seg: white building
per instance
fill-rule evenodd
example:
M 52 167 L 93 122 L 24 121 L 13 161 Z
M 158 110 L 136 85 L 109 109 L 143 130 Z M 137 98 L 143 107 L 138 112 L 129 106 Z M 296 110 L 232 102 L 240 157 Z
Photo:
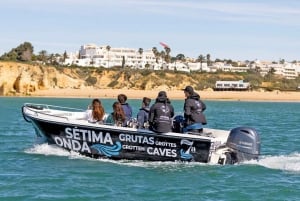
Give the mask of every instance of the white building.
M 86 66 L 103 67 L 108 68 L 116 66 L 120 66 L 138 68 L 144 69 L 145 68 L 153 68 L 156 64 L 156 59 L 152 51 L 153 50 L 144 50 L 140 53 L 138 50 L 129 48 L 111 48 L 107 49 L 107 46 L 97 46 L 93 44 L 86 45 L 82 45 L 80 49 L 78 54 L 78 58 L 74 59 L 73 57 L 66 59 L 65 64 L 70 65 L 75 64 L 81 66 Z
M 233 66 L 230 64 L 226 64 L 223 62 L 217 62 L 212 66 L 219 70 L 226 72 L 248 72 L 246 71 L 250 69 L 250 68 L 248 65 L 247 67 L 243 66 L 239 67 Z
M 225 90 L 223 91 L 229 90 L 236 91 L 249 90 L 250 88 L 250 83 L 248 82 L 243 82 L 243 80 L 239 80 L 241 81 L 216 81 L 214 90 L 218 91 Z
M 245 67 L 237 67 L 221 62 L 214 62 L 212 66 L 208 66 L 206 62 L 196 62 L 196 60 L 191 58 L 186 58 L 186 62 L 177 61 L 173 63 L 166 63 L 162 58 L 158 57 L 156 58 L 152 50 L 143 50 L 139 52 L 139 50 L 131 48 L 117 48 L 105 46 L 98 46 L 94 44 L 81 45 L 79 52 L 74 54 L 70 53 L 68 54 L 68 58 L 65 60 L 64 65 L 73 65 L 84 66 L 103 67 L 108 68 L 117 66 L 130 67 L 136 69 L 144 69 L 163 70 L 167 69 L 188 72 L 196 71 L 209 72 L 215 72 L 218 70 L 226 72 L 246 72 L 250 69 L 254 69 L 260 72 L 264 76 L 273 68 L 275 74 L 281 75 L 289 79 L 294 79 L 300 75 L 300 65 L 288 63 L 282 64 L 275 64 L 271 62 L 267 62 L 256 60 L 252 65 L 248 65 Z
M 74 58 L 74 54 L 70 55 L 68 59 L 63 63 L 66 65 L 71 65 L 75 64 L 79 66 L 84 66 L 103 67 L 108 68 L 116 66 L 120 66 L 129 67 L 137 69 L 147 69 L 162 70 L 167 69 L 188 72 L 190 72 L 189 64 L 183 63 L 184 62 L 166 63 L 162 58 L 156 58 L 152 50 L 144 50 L 140 52 L 136 49 L 130 48 L 116 48 L 110 47 L 108 50 L 107 46 L 99 46 L 92 44 L 88 44 L 86 45 L 82 45 L 78 53 L 76 58 Z M 201 64 L 205 67 L 205 63 Z M 198 66 L 197 70 L 200 68 Z M 192 67 L 194 71 L 195 69 Z

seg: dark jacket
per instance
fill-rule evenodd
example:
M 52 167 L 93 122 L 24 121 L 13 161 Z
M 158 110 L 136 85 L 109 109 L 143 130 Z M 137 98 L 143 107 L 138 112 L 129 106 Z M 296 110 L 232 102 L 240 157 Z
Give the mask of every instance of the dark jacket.
M 200 100 L 200 96 L 196 93 L 194 92 L 193 94 L 185 99 L 184 108 L 184 115 L 186 126 L 196 123 L 206 124 L 207 122 L 203 112 L 206 108 L 206 106 L 203 101 Z
M 126 121 L 127 122 L 131 120 L 132 116 L 132 110 L 131 106 L 127 103 L 123 103 L 125 104 L 121 104 L 125 114 L 126 118 L 125 122 Z
M 156 132 L 162 133 L 165 132 L 170 132 L 172 128 L 172 118 L 174 115 L 174 109 L 169 100 L 167 97 L 158 97 L 156 100 L 155 104 L 152 105 L 150 109 L 149 118 L 150 129 Z
M 144 124 L 148 122 L 149 118 L 150 107 L 148 106 L 146 107 L 140 108 L 138 113 L 137 116 L 138 128 L 145 128 Z

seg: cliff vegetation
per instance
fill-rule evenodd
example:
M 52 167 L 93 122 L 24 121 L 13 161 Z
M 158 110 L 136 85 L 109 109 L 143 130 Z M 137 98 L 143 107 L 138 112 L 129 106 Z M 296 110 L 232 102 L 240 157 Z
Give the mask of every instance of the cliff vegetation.
M 215 73 L 195 72 L 189 73 L 163 70 L 165 71 L 142 70 L 127 68 L 115 68 L 107 69 L 103 68 L 81 67 L 68 67 L 46 66 L 47 65 L 20 62 L 0 61 L 0 95 L 5 96 L 29 96 L 34 92 L 38 90 L 43 90 L 59 88 L 71 88 L 84 90 L 87 87 L 91 87 L 105 89 L 109 88 L 114 89 L 140 89 L 144 90 L 159 89 L 175 90 L 184 88 L 187 85 L 191 85 L 197 90 L 212 90 L 217 80 L 243 80 L 251 83 L 252 89 L 256 90 L 260 89 L 267 90 L 290 90 L 295 89 L 298 85 L 300 79 L 292 80 L 288 80 L 279 78 L 272 74 L 262 77 L 257 72 L 239 73 L 229 73 L 219 72 Z

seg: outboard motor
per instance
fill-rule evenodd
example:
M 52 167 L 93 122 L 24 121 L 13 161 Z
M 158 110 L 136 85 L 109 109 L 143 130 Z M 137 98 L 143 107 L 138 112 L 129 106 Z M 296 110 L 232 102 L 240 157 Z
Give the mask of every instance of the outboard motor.
M 255 129 L 248 127 L 238 127 L 231 130 L 228 138 L 226 143 L 227 147 L 228 147 L 234 151 L 226 154 L 226 164 L 233 164 L 237 162 L 240 162 L 254 159 L 258 159 L 258 157 L 260 153 L 260 137 L 258 133 L 257 133 Z

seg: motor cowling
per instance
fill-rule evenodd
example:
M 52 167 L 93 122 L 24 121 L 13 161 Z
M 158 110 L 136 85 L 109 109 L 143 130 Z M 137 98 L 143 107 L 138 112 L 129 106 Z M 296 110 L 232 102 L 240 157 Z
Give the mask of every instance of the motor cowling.
M 254 128 L 246 127 L 238 127 L 231 130 L 228 138 L 226 143 L 227 147 L 231 149 L 230 157 L 228 157 L 229 161 L 226 161 L 227 164 L 245 161 L 250 160 L 257 159 L 260 154 L 260 137 L 256 130 Z

